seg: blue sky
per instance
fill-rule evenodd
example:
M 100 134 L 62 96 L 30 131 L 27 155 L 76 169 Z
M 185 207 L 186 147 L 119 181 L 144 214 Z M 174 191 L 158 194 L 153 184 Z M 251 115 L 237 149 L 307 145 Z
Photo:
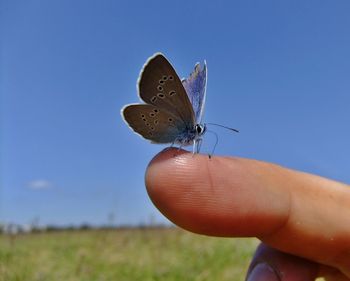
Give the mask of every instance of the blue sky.
M 208 82 L 205 121 L 218 123 L 239 129 L 242 133 L 236 134 L 215 128 L 220 138 L 215 154 L 254 158 L 321 175 L 349 183 L 350 151 L 350 111 L 350 22 L 348 1 L 172 1 L 14 1 L 1 1 L 1 56 L 0 60 L 1 120 L 1 152 L 0 221 L 27 224 L 40 217 L 40 224 L 102 224 L 107 222 L 108 214 L 113 213 L 117 224 L 136 224 L 150 221 L 167 222 L 149 201 L 144 185 L 144 174 L 148 161 L 165 146 L 153 145 L 133 134 L 120 118 L 120 110 L 125 104 L 138 102 L 136 83 L 141 67 L 149 56 L 160 50 L 168 57 L 181 77 L 188 75 L 197 61 L 208 60 Z M 204 149 L 211 150 L 213 137 L 208 135 Z

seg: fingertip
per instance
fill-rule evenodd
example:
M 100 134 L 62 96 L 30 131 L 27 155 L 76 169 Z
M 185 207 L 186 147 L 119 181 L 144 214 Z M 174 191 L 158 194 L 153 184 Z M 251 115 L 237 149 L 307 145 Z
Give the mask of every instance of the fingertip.
M 169 219 L 176 224 L 184 228 L 194 232 L 198 232 L 195 227 L 196 223 L 193 223 L 194 218 L 198 216 L 199 213 L 203 212 L 202 203 L 208 201 L 208 197 L 210 193 L 206 192 L 207 177 L 207 173 L 206 169 L 208 161 L 212 161 L 214 159 L 209 159 L 207 155 L 197 154 L 193 154 L 187 151 L 174 148 L 168 148 L 159 153 L 152 159 L 147 168 L 145 178 L 146 189 L 154 205 Z
M 155 156 L 150 162 L 147 167 L 145 177 L 146 187 L 148 191 L 152 193 L 152 190 L 158 186 L 166 184 L 168 181 L 166 177 L 167 175 L 171 176 L 171 172 L 169 175 L 169 168 L 171 171 L 175 164 L 175 157 L 183 157 L 181 156 L 188 153 L 187 151 L 181 150 L 173 148 L 166 148 Z
M 172 203 L 179 202 L 179 199 L 192 189 L 195 182 L 192 180 L 200 177 L 201 169 L 198 168 L 203 165 L 203 156 L 198 154 L 193 154 L 187 151 L 175 148 L 167 148 L 155 156 L 148 165 L 145 176 L 145 182 L 148 194 L 155 205 L 167 216 L 170 214 L 166 213 L 171 210 Z
M 201 175 L 201 171 L 200 167 L 209 159 L 208 157 L 200 154 L 193 154 L 185 150 L 174 148 L 166 148 L 155 156 L 150 162 L 146 170 L 145 178 L 147 190 L 152 194 L 160 188 L 162 189 L 166 187 L 170 189 L 172 185 L 178 188 L 180 183 L 188 183 L 193 178 L 199 178 Z

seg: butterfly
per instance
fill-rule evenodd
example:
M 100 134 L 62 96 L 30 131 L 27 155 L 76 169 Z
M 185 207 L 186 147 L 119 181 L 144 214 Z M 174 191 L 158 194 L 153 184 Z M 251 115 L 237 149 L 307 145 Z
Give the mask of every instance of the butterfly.
M 199 153 L 203 135 L 206 131 L 206 125 L 202 121 L 206 95 L 207 73 L 206 61 L 202 68 L 198 62 L 193 71 L 188 78 L 181 80 L 172 66 L 163 54 L 157 53 L 147 60 L 141 72 L 138 82 L 138 91 L 141 99 L 146 104 L 132 104 L 125 106 L 122 110 L 122 115 L 127 124 L 138 134 L 154 143 L 166 143 L 177 144 L 181 147 L 193 144 L 193 153 Z

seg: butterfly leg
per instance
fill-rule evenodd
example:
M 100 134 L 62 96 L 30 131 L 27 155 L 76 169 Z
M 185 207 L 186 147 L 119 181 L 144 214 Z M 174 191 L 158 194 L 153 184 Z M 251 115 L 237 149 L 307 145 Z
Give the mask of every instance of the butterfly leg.
M 198 140 L 194 140 L 193 149 L 193 154 L 194 152 L 195 150 L 195 153 L 199 153 L 201 149 L 202 145 L 202 139 L 196 139 Z
M 196 150 L 197 150 L 196 145 L 197 147 L 197 142 L 196 138 L 193 142 L 193 145 L 192 154 L 195 154 Z
M 186 145 L 182 142 L 180 142 L 180 144 L 178 148 L 178 152 L 179 151 Z M 175 141 L 176 141 L 176 140 L 175 139 Z

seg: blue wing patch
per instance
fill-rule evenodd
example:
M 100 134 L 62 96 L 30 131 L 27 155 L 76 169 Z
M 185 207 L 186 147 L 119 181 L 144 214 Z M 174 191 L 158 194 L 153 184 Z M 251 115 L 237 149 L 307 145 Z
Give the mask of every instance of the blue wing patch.
M 203 114 L 205 102 L 206 92 L 207 70 L 206 63 L 205 61 L 202 70 L 199 63 L 196 64 L 194 70 L 188 78 L 182 80 L 182 82 L 187 94 L 192 105 L 195 116 L 196 123 L 200 125 Z

